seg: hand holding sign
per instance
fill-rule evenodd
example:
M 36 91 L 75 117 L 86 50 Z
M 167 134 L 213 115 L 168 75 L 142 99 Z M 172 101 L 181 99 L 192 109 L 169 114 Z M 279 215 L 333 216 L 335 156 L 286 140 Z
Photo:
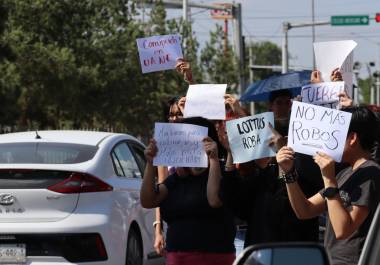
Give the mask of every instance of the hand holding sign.
M 346 92 L 344 91 L 343 91 L 338 94 L 339 100 L 339 104 L 340 108 L 342 108 L 349 107 L 353 105 L 353 100 L 349 97 L 348 96 Z
M 216 142 L 211 139 L 213 138 L 207 137 L 203 139 L 204 147 L 205 151 L 207 155 L 210 159 L 218 159 L 218 148 Z
M 154 139 L 150 139 L 148 146 L 145 148 L 144 153 L 146 159 L 149 163 L 153 163 L 153 160 L 156 155 L 158 150 L 156 145 L 156 141 Z
M 294 155 L 295 153 L 291 147 L 285 146 L 281 148 L 276 155 L 276 160 L 279 166 L 279 167 L 283 172 L 288 173 L 293 169 L 294 165 Z
M 312 71 L 311 75 L 310 82 L 314 84 L 317 83 L 321 83 L 322 81 L 322 79 L 320 71 L 316 70 L 315 70 L 313 71 Z
M 181 74 L 182 74 L 185 81 L 186 82 L 190 84 L 192 84 L 194 83 L 193 78 L 191 67 L 189 62 L 183 59 L 184 58 L 179 58 L 175 67 L 176 70 Z
M 322 177 L 329 179 L 335 178 L 335 160 L 326 154 L 321 152 L 317 152 L 317 154 L 313 157 L 316 164 L 320 167 L 322 175 Z
M 330 78 L 330 79 L 332 82 L 343 81 L 342 73 L 339 70 L 339 68 L 335 68 L 332 72 Z

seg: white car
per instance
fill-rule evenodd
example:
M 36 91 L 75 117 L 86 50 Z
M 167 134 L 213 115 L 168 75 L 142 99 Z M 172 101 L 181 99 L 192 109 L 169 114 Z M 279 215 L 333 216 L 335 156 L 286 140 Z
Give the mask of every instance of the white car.
M 163 259 L 154 255 L 153 240 L 153 231 L 154 211 L 141 208 L 139 194 L 145 162 L 143 144 L 135 138 L 125 134 L 82 131 L 31 131 L 0 135 L 0 264 L 57 265 L 80 264 L 119 265 L 164 264 Z

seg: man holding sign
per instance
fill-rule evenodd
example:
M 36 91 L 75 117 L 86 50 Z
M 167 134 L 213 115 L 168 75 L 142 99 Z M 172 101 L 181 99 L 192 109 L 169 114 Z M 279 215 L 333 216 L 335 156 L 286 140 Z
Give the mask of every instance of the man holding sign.
M 377 132 L 375 115 L 368 109 L 364 107 L 353 107 L 344 109 L 352 115 L 348 131 L 347 139 L 344 141 L 342 161 L 349 164 L 349 167 L 335 174 L 335 160 L 324 152 L 317 152 L 313 157 L 315 162 L 320 168 L 325 188 L 310 198 L 306 197 L 297 182 L 298 174 L 294 169 L 294 150 L 290 147 L 283 147 L 277 154 L 276 158 L 280 168 L 282 177 L 286 185 L 291 205 L 298 218 L 307 219 L 315 217 L 327 211 L 328 217 L 325 235 L 325 247 L 330 253 L 333 265 L 353 265 L 357 263 L 376 208 L 380 200 L 380 192 L 378 188 L 380 184 L 380 166 L 371 160 L 370 152 L 376 139 Z

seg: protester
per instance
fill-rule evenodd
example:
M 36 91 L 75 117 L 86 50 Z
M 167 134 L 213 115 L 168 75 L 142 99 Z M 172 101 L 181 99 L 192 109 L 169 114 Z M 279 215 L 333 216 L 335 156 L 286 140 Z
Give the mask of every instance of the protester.
M 214 124 L 203 118 L 187 118 L 180 122 L 208 127 L 208 136 L 203 141 L 205 150 L 209 159 L 208 168 L 182 168 L 186 174 L 178 174 L 177 171 L 169 176 L 163 183 L 156 186 L 154 177 L 155 171 L 152 161 L 157 152 L 155 140 L 151 140 L 145 152 L 147 162 L 140 196 L 142 206 L 146 208 L 160 207 L 161 215 L 163 219 L 168 225 L 166 236 L 166 259 L 168 265 L 182 265 L 193 264 L 204 265 L 208 264 L 223 265 L 231 265 L 235 257 L 235 249 L 233 244 L 235 233 L 232 213 L 223 205 L 223 201 L 220 195 L 220 183 L 222 176 L 226 177 L 220 166 L 218 152 L 218 139 Z
M 328 215 L 325 237 L 325 246 L 330 255 L 333 265 L 349 265 L 357 264 L 367 233 L 377 205 L 380 199 L 380 166 L 370 159 L 370 152 L 377 136 L 376 116 L 365 107 L 350 107 L 343 110 L 353 113 L 344 148 L 342 161 L 348 163 L 349 167 L 335 174 L 334 160 L 326 154 L 319 152 L 313 157 L 321 172 L 324 185 L 324 189 L 309 198 L 304 194 L 302 188 L 298 185 L 297 180 L 302 175 L 294 167 L 294 151 L 289 147 L 283 147 L 278 153 L 276 158 L 282 173 L 281 174 L 286 184 L 291 205 L 298 218 L 303 219 L 313 218 L 327 211 Z
M 169 122 L 176 122 L 183 118 L 185 99 L 185 97 L 173 97 L 165 104 L 164 109 L 164 115 L 165 119 Z M 165 246 L 165 241 L 163 233 L 163 224 L 162 222 L 159 208 L 156 208 L 155 215 L 155 220 L 153 224 L 155 232 L 154 247 L 157 254 L 163 255 L 163 251 Z M 184 79 L 187 83 L 192 84 L 193 82 L 192 73 L 190 65 L 187 61 L 181 58 L 177 61 L 176 68 L 177 72 L 183 75 Z M 175 169 L 174 167 L 168 167 L 160 166 L 157 168 L 158 172 L 158 183 L 162 183 L 166 179 L 168 175 L 174 173 Z
M 301 221 L 296 218 L 290 206 L 287 196 L 285 185 L 278 178 L 278 169 L 276 164 L 270 162 L 272 158 L 264 158 L 237 165 L 232 164 L 232 157 L 229 151 L 226 163 L 226 170 L 234 170 L 235 166 L 239 173 L 238 176 L 231 174 L 230 178 L 226 178 L 222 183 L 225 192 L 226 200 L 239 218 L 246 221 L 247 228 L 244 246 L 260 243 L 294 241 L 318 241 L 318 220 L 306 221 Z
M 309 220 L 299 220 L 294 213 L 289 202 L 285 184 L 278 177 L 278 166 L 269 159 L 265 158 L 246 163 L 238 164 L 239 177 L 230 180 L 224 185 L 237 188 L 228 195 L 231 206 L 239 217 L 247 222 L 247 229 L 245 241 L 245 246 L 257 243 L 275 242 L 284 241 L 319 241 L 319 223 L 317 217 Z M 277 150 L 286 144 L 286 138 L 288 131 L 292 94 L 289 90 L 274 91 L 270 94 L 269 107 L 274 113 L 275 123 L 275 128 L 271 139 L 270 144 L 275 146 Z M 323 186 L 319 168 L 310 157 L 302 154 L 295 155 L 295 166 L 299 172 L 308 173 L 301 176 L 298 183 L 309 197 L 319 191 Z M 332 72 L 331 80 L 336 81 L 341 81 L 341 73 L 336 69 Z M 344 92 L 341 96 L 341 105 L 347 105 L 352 104 L 352 100 L 350 100 Z M 232 155 L 229 153 L 226 165 L 227 170 L 234 170 L 235 165 L 232 164 Z M 314 71 L 311 77 L 311 82 L 320 82 L 320 72 Z
M 155 215 L 155 220 L 153 225 L 155 232 L 154 247 L 157 254 L 163 255 L 163 251 L 165 246 L 165 241 L 163 233 L 163 224 L 162 222 L 159 208 L 156 208 Z M 164 116 L 167 121 L 172 122 L 176 122 L 183 118 L 183 113 L 180 109 L 179 105 L 180 97 L 173 97 L 165 104 L 164 109 Z M 169 167 L 159 166 L 157 167 L 158 173 L 158 183 L 162 183 L 166 179 L 168 175 L 173 173 L 176 169 L 173 167 Z

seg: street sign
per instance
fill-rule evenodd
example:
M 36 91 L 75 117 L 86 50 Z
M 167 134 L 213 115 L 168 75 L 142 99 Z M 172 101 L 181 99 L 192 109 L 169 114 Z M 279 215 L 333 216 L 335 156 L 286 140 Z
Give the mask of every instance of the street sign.
M 232 8 L 232 4 L 228 3 L 216 3 L 213 5 L 218 5 L 229 9 L 227 10 L 215 10 L 215 9 L 210 11 L 211 17 L 214 19 L 233 19 Z
M 350 15 L 346 16 L 332 16 L 331 19 L 331 25 L 334 26 L 362 26 L 369 25 L 369 15 Z

